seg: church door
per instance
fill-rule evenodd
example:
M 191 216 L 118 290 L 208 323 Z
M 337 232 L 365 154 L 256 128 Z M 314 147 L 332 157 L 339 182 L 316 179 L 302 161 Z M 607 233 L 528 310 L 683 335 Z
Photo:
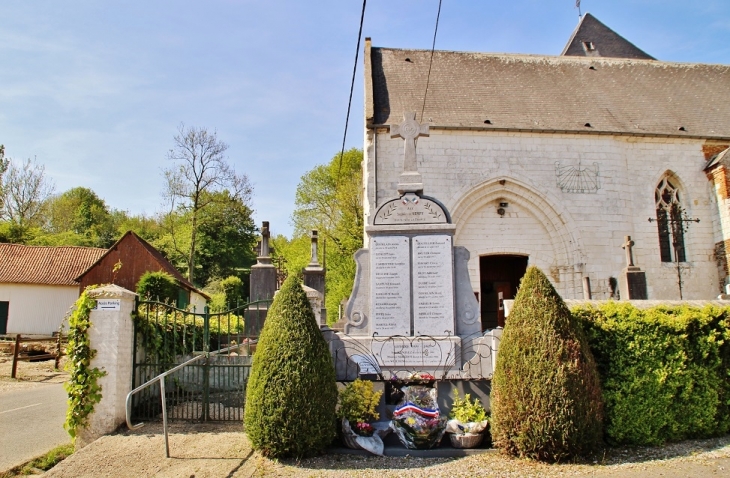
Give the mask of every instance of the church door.
M 503 301 L 513 299 L 516 294 L 521 279 L 527 270 L 528 256 L 506 255 L 480 256 L 481 319 L 483 330 L 492 329 L 498 326 L 504 327 L 505 322 Z

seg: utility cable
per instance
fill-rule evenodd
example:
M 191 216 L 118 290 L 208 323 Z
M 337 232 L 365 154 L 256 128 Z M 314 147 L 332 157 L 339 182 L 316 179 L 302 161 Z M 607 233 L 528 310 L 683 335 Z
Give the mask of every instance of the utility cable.
M 428 73 L 427 77 L 426 88 L 419 122 L 423 122 L 423 114 L 424 112 L 429 83 L 435 47 L 435 43 L 436 39 L 441 8 L 442 0 L 439 0 L 439 4 L 438 9 L 436 21 L 434 33 Z
M 362 10 L 361 14 L 358 37 L 354 64 L 349 97 L 346 119 L 341 152 L 338 165 L 337 182 L 337 186 L 338 188 L 342 162 L 345 146 L 351 108 L 355 80 L 359 55 L 360 44 L 362 35 L 362 30 L 366 5 L 366 0 L 363 0 Z

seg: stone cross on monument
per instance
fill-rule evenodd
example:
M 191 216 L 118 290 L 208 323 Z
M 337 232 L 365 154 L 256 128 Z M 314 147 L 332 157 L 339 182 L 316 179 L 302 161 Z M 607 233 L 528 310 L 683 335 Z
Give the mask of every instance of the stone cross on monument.
M 399 176 L 398 193 L 403 194 L 409 192 L 419 192 L 423 190 L 423 186 L 422 179 L 417 167 L 416 148 L 417 139 L 421 136 L 429 136 L 429 124 L 421 124 L 417 121 L 415 112 L 406 112 L 403 114 L 404 120 L 399 125 L 390 125 L 390 134 L 392 138 L 399 137 L 404 138 L 404 160 L 403 173 Z
M 634 264 L 633 247 L 636 244 L 631 240 L 631 236 L 625 236 L 625 240 L 622 247 L 625 251 L 627 265 L 623 270 L 620 279 L 620 295 L 622 300 L 648 300 L 648 290 L 645 273 L 639 267 Z

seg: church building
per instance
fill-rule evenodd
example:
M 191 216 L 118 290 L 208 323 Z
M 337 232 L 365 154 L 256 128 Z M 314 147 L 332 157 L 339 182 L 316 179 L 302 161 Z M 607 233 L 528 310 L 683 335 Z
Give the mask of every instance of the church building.
M 503 300 L 512 299 L 528 264 L 537 266 L 544 271 L 563 298 L 679 300 L 713 299 L 726 290 L 730 246 L 730 65 L 663 62 L 652 57 L 586 13 L 559 56 L 417 50 L 375 47 L 365 39 L 365 108 L 364 185 L 365 225 L 374 226 L 382 206 L 410 191 L 443 207 L 455 229 L 453 244 L 469 250 L 468 273 L 480 310 L 483 330 L 504 324 Z M 415 165 L 404 164 L 404 131 L 410 128 L 415 137 Z

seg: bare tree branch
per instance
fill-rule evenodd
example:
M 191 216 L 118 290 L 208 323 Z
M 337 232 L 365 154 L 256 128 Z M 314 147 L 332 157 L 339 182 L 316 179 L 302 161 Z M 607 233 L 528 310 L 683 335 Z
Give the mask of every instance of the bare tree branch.
M 174 136 L 174 146 L 168 153 L 168 158 L 174 165 L 163 171 L 166 182 L 166 188 L 163 194 L 170 203 L 170 211 L 182 210 L 189 213 L 191 226 L 189 251 L 187 251 L 188 280 L 192 282 L 194 277 L 196 250 L 196 240 L 203 216 L 201 212 L 214 203 L 216 196 L 210 193 L 227 190 L 233 198 L 239 199 L 249 207 L 253 192 L 253 188 L 245 174 L 238 174 L 225 157 L 228 145 L 218 139 L 216 131 L 210 132 L 206 128 L 187 127 L 180 123 L 178 134 Z M 171 225 L 175 222 L 170 220 Z
M 0 215 L 4 218 L 23 228 L 39 218 L 45 200 L 53 194 L 55 186 L 45 175 L 44 165 L 36 164 L 29 159 L 19 165 L 14 164 L 13 160 L 8 161 L 7 169 L 2 176 L 2 182 L 0 186 L 0 202 L 2 206 Z

